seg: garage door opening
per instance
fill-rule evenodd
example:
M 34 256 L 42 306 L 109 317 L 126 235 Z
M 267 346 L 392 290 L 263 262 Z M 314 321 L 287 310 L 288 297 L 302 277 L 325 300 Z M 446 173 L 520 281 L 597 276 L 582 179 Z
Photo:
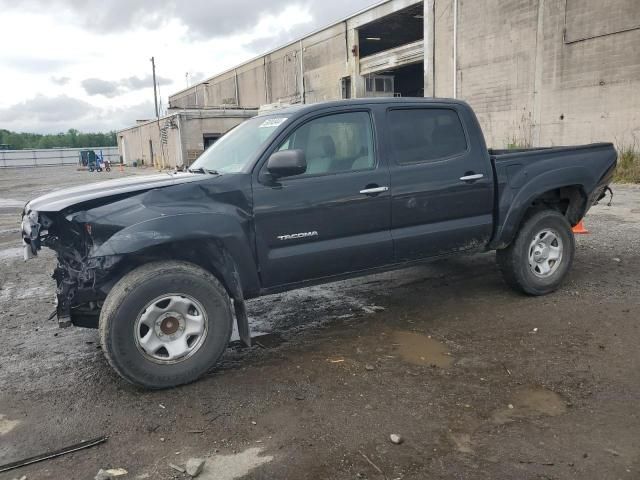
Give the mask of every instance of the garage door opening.
M 359 38 L 359 47 L 360 57 L 366 57 L 387 50 L 393 49 L 400 46 L 410 44 L 422 40 L 424 35 L 423 3 L 421 2 L 372 22 L 363 26 L 358 30 Z
M 387 97 L 391 96 L 400 97 L 424 97 L 424 72 L 423 63 L 416 63 L 377 73 L 368 75 L 364 77 L 365 89 L 365 96 L 370 97 Z
M 220 134 L 212 134 L 207 133 L 203 134 L 203 142 L 204 150 L 208 149 L 208 148 L 216 142 L 221 136 Z
M 400 97 L 424 97 L 424 32 L 423 3 L 418 3 L 360 27 L 358 31 L 360 60 L 359 67 L 361 78 L 359 89 L 367 97 L 393 96 Z

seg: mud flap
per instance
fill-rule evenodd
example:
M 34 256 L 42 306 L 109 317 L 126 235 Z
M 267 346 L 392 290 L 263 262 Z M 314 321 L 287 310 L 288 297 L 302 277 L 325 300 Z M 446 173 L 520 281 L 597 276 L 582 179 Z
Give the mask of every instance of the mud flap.
M 233 300 L 236 317 L 239 336 L 241 341 L 245 346 L 250 347 L 251 345 L 251 338 L 246 307 L 246 305 L 243 299 L 235 299 Z

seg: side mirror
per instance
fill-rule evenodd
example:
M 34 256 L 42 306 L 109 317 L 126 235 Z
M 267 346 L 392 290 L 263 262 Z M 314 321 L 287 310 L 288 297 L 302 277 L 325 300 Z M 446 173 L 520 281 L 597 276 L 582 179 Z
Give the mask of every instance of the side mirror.
M 277 178 L 302 174 L 306 172 L 307 166 L 304 152 L 299 149 L 294 149 L 292 150 L 288 150 L 278 151 L 272 154 L 267 163 L 267 170 L 273 177 Z

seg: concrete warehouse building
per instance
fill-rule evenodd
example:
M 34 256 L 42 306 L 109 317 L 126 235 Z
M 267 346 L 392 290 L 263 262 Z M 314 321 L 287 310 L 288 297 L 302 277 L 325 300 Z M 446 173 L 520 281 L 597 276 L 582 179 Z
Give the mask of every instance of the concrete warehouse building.
M 168 168 L 185 165 L 190 165 L 208 146 L 216 141 L 220 136 L 248 118 L 257 114 L 257 110 L 236 108 L 224 109 L 182 109 L 178 111 L 172 112 L 158 120 L 141 120 L 134 126 L 117 132 L 118 148 L 124 164 L 131 165 L 135 162 L 139 165 L 152 165 L 162 168 Z
M 384 96 L 432 96 L 464 99 L 475 109 L 491 147 L 552 145 L 612 141 L 620 145 L 640 141 L 640 1 L 634 0 L 388 0 L 170 96 L 170 111 L 206 112 L 227 109 L 256 109 L 266 105 L 315 102 L 345 98 Z M 223 134 L 222 127 L 202 125 L 203 130 L 193 135 L 203 147 L 208 136 Z M 119 133 L 119 141 L 131 134 Z M 134 127 L 123 132 L 132 132 L 142 127 Z

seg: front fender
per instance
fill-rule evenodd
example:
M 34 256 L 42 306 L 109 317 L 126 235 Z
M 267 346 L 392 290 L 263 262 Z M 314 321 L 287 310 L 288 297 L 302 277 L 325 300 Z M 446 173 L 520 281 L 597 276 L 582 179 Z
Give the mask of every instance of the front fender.
M 225 283 L 235 298 L 241 297 L 243 292 L 259 291 L 257 267 L 252 246 L 252 237 L 248 219 L 237 219 L 221 213 L 206 212 L 169 215 L 164 215 L 137 223 L 121 229 L 101 244 L 94 247 L 89 254 L 89 258 L 110 256 L 143 254 L 151 249 L 165 245 L 179 244 L 188 246 L 193 245 L 195 251 L 210 258 L 200 258 L 202 263 L 210 264 L 219 269 Z

